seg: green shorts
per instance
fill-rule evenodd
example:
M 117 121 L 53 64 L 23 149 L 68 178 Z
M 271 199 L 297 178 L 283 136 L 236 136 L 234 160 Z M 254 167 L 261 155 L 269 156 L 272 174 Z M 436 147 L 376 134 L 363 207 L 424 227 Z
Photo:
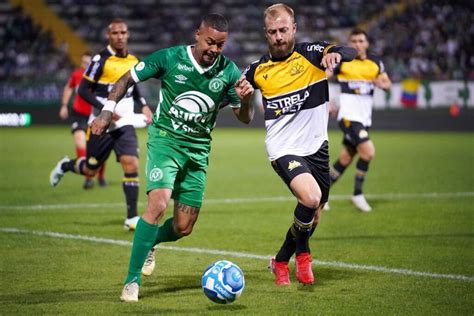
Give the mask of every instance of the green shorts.
M 201 149 L 185 147 L 174 145 L 170 142 L 154 138 L 149 138 L 147 145 L 148 149 L 146 167 L 147 189 L 147 194 L 154 189 L 168 188 L 172 190 L 172 198 L 186 205 L 194 207 L 201 207 L 204 194 L 208 164 L 208 151 Z

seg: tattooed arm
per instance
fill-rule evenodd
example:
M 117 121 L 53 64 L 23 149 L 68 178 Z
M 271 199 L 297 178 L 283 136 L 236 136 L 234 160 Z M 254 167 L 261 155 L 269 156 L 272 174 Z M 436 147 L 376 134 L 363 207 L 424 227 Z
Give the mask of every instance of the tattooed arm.
M 117 102 L 124 96 L 129 87 L 130 87 L 135 83 L 131 76 L 130 70 L 121 77 L 114 85 L 113 89 L 109 93 L 107 102 L 105 104 L 101 112 L 97 117 L 91 124 L 91 129 L 93 134 L 98 135 L 102 135 L 106 131 L 110 124 L 112 120 L 112 116 Z

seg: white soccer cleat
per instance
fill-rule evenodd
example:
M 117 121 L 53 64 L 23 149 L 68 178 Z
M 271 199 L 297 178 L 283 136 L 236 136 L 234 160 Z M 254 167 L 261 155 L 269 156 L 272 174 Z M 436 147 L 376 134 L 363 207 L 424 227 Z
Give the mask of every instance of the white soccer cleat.
M 329 211 L 330 209 L 329 202 L 326 202 L 322 210 L 325 211 Z
M 157 246 L 155 246 L 149 251 L 144 264 L 141 271 L 144 276 L 151 276 L 155 268 L 155 255 L 157 248 Z
M 138 302 L 139 286 L 135 280 L 135 279 L 129 283 L 125 284 L 120 297 L 120 300 L 124 302 Z
M 360 211 L 365 212 L 369 212 L 373 209 L 371 207 L 366 200 L 363 194 L 359 194 L 361 195 L 353 195 L 351 199 L 352 199 L 352 202 Z
M 135 216 L 135 217 L 125 219 L 124 224 L 124 229 L 127 230 L 131 231 L 136 229 L 137 224 L 140 218 L 139 216 Z
M 61 159 L 50 173 L 49 179 L 50 183 L 51 186 L 55 187 L 59 183 L 61 179 L 64 176 L 64 172 L 61 167 L 63 163 L 68 161 L 70 160 L 68 156 L 65 156 L 65 157 Z

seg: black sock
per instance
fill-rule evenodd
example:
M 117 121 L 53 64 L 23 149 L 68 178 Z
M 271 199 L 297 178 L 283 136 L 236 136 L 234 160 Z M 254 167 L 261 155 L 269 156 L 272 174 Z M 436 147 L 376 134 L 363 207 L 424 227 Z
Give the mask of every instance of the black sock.
M 353 195 L 358 195 L 362 194 L 363 190 L 362 189 L 366 174 L 368 170 L 369 165 L 369 161 L 364 160 L 360 158 L 357 163 L 356 168 L 356 172 Z
M 292 231 L 293 223 L 287 233 L 286 238 L 284 242 L 276 256 L 275 259 L 278 262 L 288 262 L 296 250 L 296 244 L 295 237 L 292 232 Z M 310 231 L 310 237 L 312 236 L 317 227 L 317 223 L 313 223 L 313 225 Z
M 288 262 L 293 254 L 294 254 L 296 247 L 295 237 L 292 232 L 292 224 L 286 235 L 286 238 L 281 247 L 275 258 L 276 262 Z
M 336 182 L 339 177 L 343 174 L 347 166 L 343 166 L 338 159 L 331 168 L 330 171 L 330 175 L 331 185 L 335 182 Z
M 136 172 L 134 173 L 125 173 L 123 181 L 123 190 L 125 195 L 127 207 L 127 218 L 131 218 L 137 216 L 137 205 L 139 188 L 139 184 L 138 173 Z
M 299 202 L 295 208 L 294 215 L 294 221 L 292 229 L 295 239 L 296 247 L 295 251 L 297 255 L 301 253 L 306 252 L 310 253 L 309 244 L 309 239 L 311 232 L 315 213 L 315 209 L 307 207 Z
M 70 171 L 77 174 L 81 174 L 84 175 L 83 170 L 83 166 L 85 165 L 86 161 L 85 157 L 81 157 L 79 158 L 70 160 L 66 162 L 62 163 L 61 168 L 64 172 L 68 172 Z

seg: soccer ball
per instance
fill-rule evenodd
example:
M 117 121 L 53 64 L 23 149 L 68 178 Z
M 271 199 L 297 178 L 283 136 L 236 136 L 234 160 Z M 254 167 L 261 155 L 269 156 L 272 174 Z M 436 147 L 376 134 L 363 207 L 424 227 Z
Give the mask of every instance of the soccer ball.
M 231 303 L 237 299 L 242 294 L 245 284 L 244 276 L 242 271 L 238 266 L 231 262 L 226 260 L 220 260 L 208 266 L 203 273 L 201 283 L 205 295 L 211 300 L 216 303 L 223 304 Z

